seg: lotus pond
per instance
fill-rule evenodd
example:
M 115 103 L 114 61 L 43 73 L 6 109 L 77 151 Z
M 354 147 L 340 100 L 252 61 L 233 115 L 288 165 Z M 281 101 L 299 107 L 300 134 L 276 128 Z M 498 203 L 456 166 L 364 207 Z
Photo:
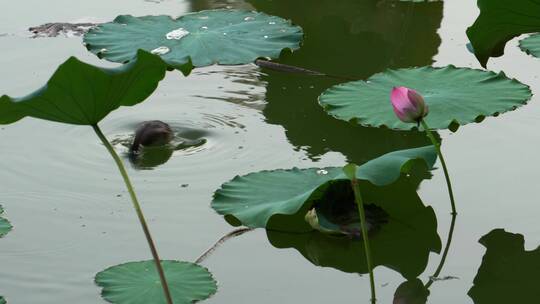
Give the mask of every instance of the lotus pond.
M 0 2 L 0 303 L 167 303 L 157 268 L 138 222 L 136 193 L 150 229 L 174 303 L 367 303 L 389 303 L 476 303 L 539 303 L 540 235 L 538 198 L 540 131 L 540 65 L 538 36 L 518 35 L 540 33 L 540 3 L 524 0 L 493 0 L 499 11 L 480 0 L 481 16 L 476 1 L 318 0 L 132 0 L 104 1 L 29 0 Z M 394 115 L 389 97 L 393 87 L 410 87 L 421 93 L 430 110 L 421 125 L 404 123 Z M 137 126 L 152 119 L 169 123 L 174 135 L 168 146 L 150 147 L 135 159 L 128 152 Z M 448 165 L 457 215 L 453 215 L 442 161 L 425 131 L 428 123 Z M 56 37 L 27 29 L 51 22 L 88 24 L 63 33 L 60 27 L 42 26 Z

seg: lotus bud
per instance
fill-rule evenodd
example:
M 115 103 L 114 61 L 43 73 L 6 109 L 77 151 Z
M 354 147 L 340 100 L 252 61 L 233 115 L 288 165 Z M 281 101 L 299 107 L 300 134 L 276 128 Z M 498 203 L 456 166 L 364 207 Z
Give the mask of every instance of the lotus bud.
M 395 113 L 398 118 L 402 121 L 408 123 L 419 123 L 428 113 L 428 107 L 425 103 L 423 97 L 414 90 L 410 89 L 406 87 L 394 87 L 391 93 L 391 102 Z

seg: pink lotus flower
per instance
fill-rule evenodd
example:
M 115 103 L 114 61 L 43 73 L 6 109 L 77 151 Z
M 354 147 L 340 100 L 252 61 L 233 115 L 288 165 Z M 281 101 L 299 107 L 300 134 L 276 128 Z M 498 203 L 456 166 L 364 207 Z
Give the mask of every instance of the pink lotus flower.
M 406 87 L 394 87 L 391 93 L 391 102 L 395 113 L 398 118 L 402 121 L 408 123 L 419 123 L 422 118 L 428 114 L 428 107 L 425 103 L 423 97 L 414 90 L 410 89 Z

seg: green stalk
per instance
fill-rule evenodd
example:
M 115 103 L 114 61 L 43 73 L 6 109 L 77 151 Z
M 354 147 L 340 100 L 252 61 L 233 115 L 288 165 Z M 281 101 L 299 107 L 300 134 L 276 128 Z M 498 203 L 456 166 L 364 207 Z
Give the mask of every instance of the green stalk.
M 173 304 L 172 298 L 169 289 L 156 247 L 153 240 L 140 205 L 137 198 L 130 180 L 122 161 L 102 132 L 97 124 L 93 125 L 92 126 L 95 132 L 105 146 L 115 162 L 125 183 L 129 193 L 140 223 L 151 251 L 160 279 L 163 290 L 167 303 L 168 304 Z
M 435 278 L 437 278 L 441 272 L 445 263 L 449 250 L 451 244 L 455 225 L 456 217 L 455 213 L 452 217 L 451 223 L 447 240 L 443 254 L 441 258 L 441 260 L 435 272 L 430 278 L 428 282 L 426 283 L 425 288 L 428 289 L 433 283 Z
M 442 153 L 440 148 L 440 144 L 430 130 L 429 127 L 423 118 L 420 122 L 426 133 L 433 145 L 436 149 L 442 165 L 446 181 L 452 209 L 452 215 L 457 215 L 457 214 L 453 192 L 449 175 L 447 167 Z
M 351 177 L 351 183 L 354 193 L 356 203 L 358 207 L 360 217 L 362 236 L 364 244 L 365 252 L 369 274 L 370 279 L 371 295 L 371 303 L 374 304 L 376 303 L 376 295 L 372 261 L 371 252 L 368 236 L 367 226 L 364 207 L 359 185 L 354 173 Z

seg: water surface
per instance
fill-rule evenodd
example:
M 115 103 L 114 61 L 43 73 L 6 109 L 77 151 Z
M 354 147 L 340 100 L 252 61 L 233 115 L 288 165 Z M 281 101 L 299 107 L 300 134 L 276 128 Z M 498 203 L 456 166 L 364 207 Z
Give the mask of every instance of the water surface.
M 163 259 L 195 260 L 218 238 L 233 229 L 209 207 L 213 191 L 236 175 L 266 169 L 342 165 L 348 160 L 359 164 L 390 151 L 428 144 L 423 134 L 363 128 L 333 119 L 317 105 L 316 98 L 326 88 L 346 80 L 285 74 L 250 65 L 234 67 L 211 67 L 199 69 L 186 78 L 179 73 L 170 73 L 148 101 L 136 107 L 116 110 L 100 125 L 110 140 L 118 139 L 117 150 L 126 152 L 121 140 L 129 139 L 137 123 L 155 118 L 171 123 L 181 138 L 199 140 L 203 143 L 175 150 L 163 164 L 147 168 L 129 167 L 130 172 Z M 0 242 L 0 292 L 12 303 L 100 303 L 99 290 L 93 283 L 93 275 L 106 267 L 127 261 L 149 259 L 149 253 L 121 179 L 109 155 L 89 127 L 63 125 L 26 118 L 17 124 L 0 127 L 0 201 L 15 229 Z M 467 51 L 465 30 L 479 14 L 474 1 L 460 0 L 415 4 L 386 1 L 277 0 L 223 1 L 151 1 L 135 0 L 103 1 L 28 0 L 0 2 L 0 92 L 18 97 L 40 87 L 69 55 L 100 66 L 116 66 L 98 59 L 84 49 L 79 38 L 29 38 L 26 28 L 48 22 L 99 22 L 111 20 L 118 14 L 168 14 L 177 16 L 190 11 L 221 7 L 254 9 L 287 18 L 306 29 L 305 45 L 297 52 L 285 55 L 280 61 L 348 78 L 364 79 L 387 68 L 399 68 L 426 65 L 480 67 L 473 55 Z M 452 176 L 459 211 L 453 243 L 441 275 L 459 278 L 435 282 L 430 289 L 430 304 L 473 303 L 467 295 L 486 249 L 477 240 L 497 227 L 525 235 L 528 250 L 540 245 L 540 228 L 537 224 L 537 182 L 540 178 L 540 164 L 537 160 L 540 107 L 535 96 L 528 106 L 511 113 L 460 128 L 457 133 L 439 132 Z M 262 229 L 231 240 L 204 262 L 219 282 L 219 292 L 207 303 L 369 303 L 368 277 L 327 267 L 317 267 L 293 248 L 279 249 Z M 539 88 L 540 61 L 521 52 L 513 41 L 507 45 L 505 57 L 490 60 L 490 67 L 530 85 L 535 94 Z M 436 209 L 439 236 L 445 242 L 451 219 L 444 178 L 439 168 L 432 179 L 422 182 L 419 193 L 423 203 Z M 378 266 L 376 274 L 380 303 L 391 303 L 395 290 L 406 280 L 397 272 Z M 426 283 L 441 259 L 431 253 L 428 266 L 419 278 Z

